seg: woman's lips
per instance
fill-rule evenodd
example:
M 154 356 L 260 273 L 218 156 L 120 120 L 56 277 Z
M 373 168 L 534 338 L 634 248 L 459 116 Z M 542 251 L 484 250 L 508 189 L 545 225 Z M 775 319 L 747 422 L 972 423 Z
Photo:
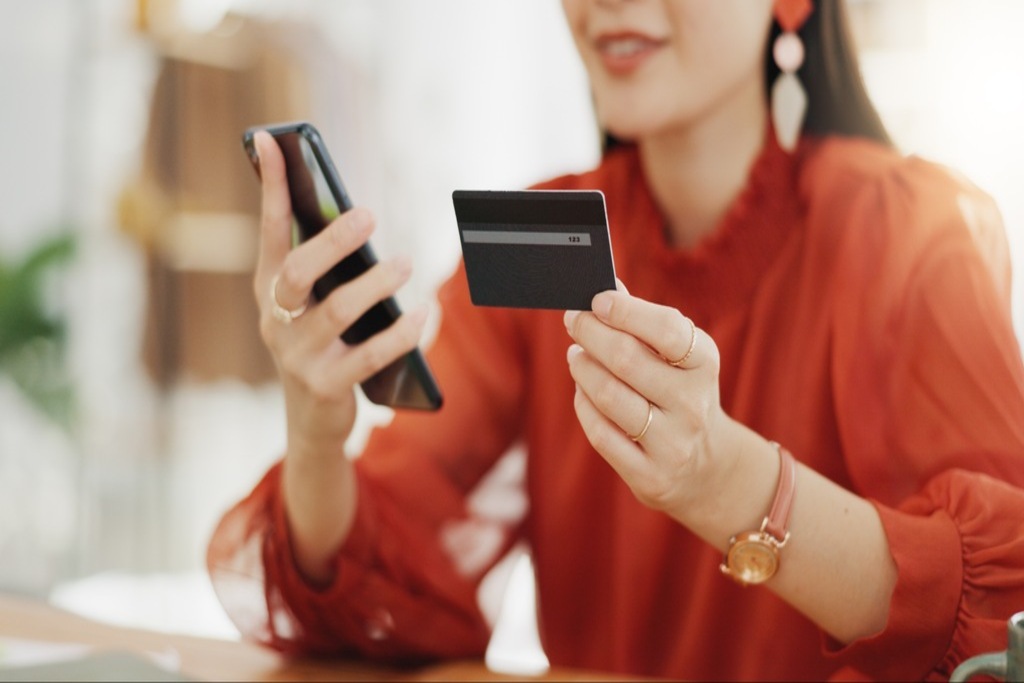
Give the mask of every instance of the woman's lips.
M 658 50 L 662 47 L 665 41 L 634 32 L 617 33 L 601 35 L 595 42 L 597 52 L 606 70 L 615 76 L 626 76 L 637 70 Z

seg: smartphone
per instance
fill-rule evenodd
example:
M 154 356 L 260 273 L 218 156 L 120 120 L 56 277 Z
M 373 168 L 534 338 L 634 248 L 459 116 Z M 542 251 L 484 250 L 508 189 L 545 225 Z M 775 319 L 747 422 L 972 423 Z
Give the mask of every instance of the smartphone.
M 256 132 L 264 130 L 274 137 L 284 156 L 293 216 L 293 231 L 298 241 L 305 241 L 317 234 L 339 215 L 351 209 L 353 205 L 324 142 L 315 127 L 306 121 L 253 127 L 243 133 L 243 145 L 258 175 L 258 159 L 253 139 Z M 389 407 L 436 410 L 442 406 L 442 395 L 435 379 L 420 350 L 416 348 L 360 384 L 369 401 Z M 313 285 L 313 298 L 320 302 L 336 287 L 363 274 L 378 261 L 370 245 L 366 243 L 361 248 L 338 263 Z M 374 304 L 340 336 L 347 345 L 357 345 L 391 326 L 402 313 L 393 296 Z

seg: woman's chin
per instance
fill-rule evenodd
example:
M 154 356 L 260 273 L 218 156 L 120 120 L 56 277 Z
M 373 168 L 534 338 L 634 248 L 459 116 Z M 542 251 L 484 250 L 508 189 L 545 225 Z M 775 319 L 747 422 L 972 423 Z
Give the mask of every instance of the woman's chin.
M 603 130 L 610 135 L 623 142 L 631 142 L 636 140 L 644 135 L 648 131 L 648 127 L 640 124 L 640 122 L 630 121 L 625 117 L 602 117 L 601 122 Z
M 637 141 L 643 138 L 657 135 L 667 127 L 667 122 L 663 119 L 655 119 L 651 117 L 637 117 L 636 112 L 626 111 L 619 112 L 602 112 L 603 115 L 599 117 L 603 130 L 621 141 Z

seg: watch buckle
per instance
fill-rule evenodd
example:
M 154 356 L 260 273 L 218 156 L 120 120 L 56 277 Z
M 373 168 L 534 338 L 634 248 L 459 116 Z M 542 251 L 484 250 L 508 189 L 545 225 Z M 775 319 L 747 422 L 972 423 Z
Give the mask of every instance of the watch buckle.
M 764 540 L 773 544 L 777 548 L 783 548 L 790 538 L 790 532 L 787 530 L 784 537 L 780 540 L 766 529 L 769 522 L 769 517 L 764 517 L 759 529 L 759 532 Z

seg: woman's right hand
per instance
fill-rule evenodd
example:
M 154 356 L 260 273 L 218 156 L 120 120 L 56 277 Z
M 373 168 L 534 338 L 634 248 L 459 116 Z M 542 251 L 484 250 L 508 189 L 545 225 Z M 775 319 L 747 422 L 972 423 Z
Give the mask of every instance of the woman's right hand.
M 352 429 L 356 415 L 355 386 L 416 346 L 425 320 L 425 309 L 406 314 L 385 331 L 356 346 L 347 346 L 338 336 L 373 305 L 391 295 L 408 279 L 412 268 L 408 259 L 402 258 L 381 262 L 360 276 L 334 290 L 324 301 L 314 304 L 310 299 L 313 283 L 341 260 L 364 244 L 375 227 L 372 213 L 357 207 L 338 217 L 317 236 L 291 249 L 292 216 L 283 156 L 272 136 L 260 131 L 254 141 L 258 152 L 262 182 L 262 211 L 260 253 L 254 280 L 255 293 L 259 305 L 261 336 L 272 354 L 283 384 L 287 410 L 288 454 L 294 457 L 338 457 Z M 273 315 L 274 296 L 279 307 L 296 311 L 308 302 L 310 308 L 287 323 Z
M 254 281 L 255 294 L 259 306 L 261 335 L 273 357 L 283 384 L 287 423 L 287 448 L 282 473 L 282 494 L 291 534 L 293 555 L 302 573 L 314 583 L 328 584 L 335 573 L 330 559 L 347 536 L 355 515 L 357 488 L 344 448 L 357 416 L 355 386 L 417 346 L 426 316 L 425 308 L 403 315 L 386 330 L 353 347 L 342 342 L 339 335 L 376 303 L 390 296 L 408 279 L 411 268 L 408 259 L 382 261 L 360 276 L 336 288 L 325 300 L 315 303 L 311 300 L 312 285 L 327 271 L 366 242 L 374 227 L 373 216 L 365 209 L 354 208 L 339 217 L 317 235 L 292 249 L 292 215 L 283 156 L 276 142 L 264 131 L 254 136 L 262 181 L 262 212 L 259 256 Z M 274 315 L 276 307 L 297 312 L 291 316 Z

